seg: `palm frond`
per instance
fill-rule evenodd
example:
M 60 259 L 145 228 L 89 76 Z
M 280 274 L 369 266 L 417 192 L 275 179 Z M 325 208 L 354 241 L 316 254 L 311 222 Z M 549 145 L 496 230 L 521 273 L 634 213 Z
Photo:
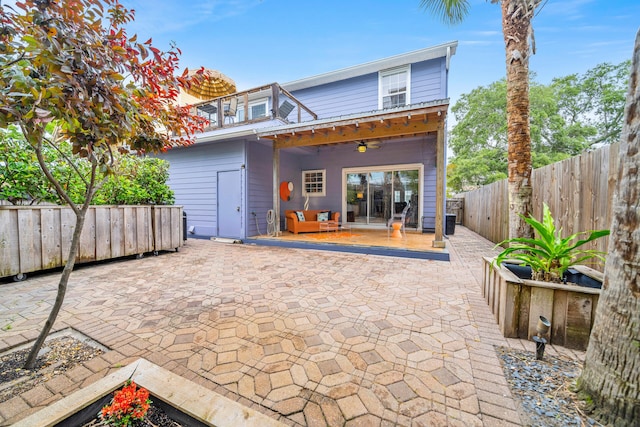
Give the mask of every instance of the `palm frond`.
M 421 7 L 437 16 L 444 22 L 450 25 L 460 24 L 468 14 L 469 8 L 470 6 L 468 0 L 421 0 L 420 5 Z

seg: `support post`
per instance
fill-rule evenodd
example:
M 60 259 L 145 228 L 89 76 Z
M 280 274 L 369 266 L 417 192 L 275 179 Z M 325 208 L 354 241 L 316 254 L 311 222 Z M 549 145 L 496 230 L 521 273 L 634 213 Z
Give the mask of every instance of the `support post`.
M 275 219 L 275 225 L 274 227 L 276 236 L 280 235 L 280 209 L 279 186 L 279 166 L 280 160 L 279 156 L 280 150 L 276 147 L 275 140 L 272 144 L 273 148 L 273 207 Z
M 272 116 L 275 120 L 279 115 L 279 96 L 278 85 L 275 83 L 271 85 L 272 95 L 272 107 L 271 112 L 272 110 Z
M 433 248 L 445 248 L 446 246 L 443 235 L 444 204 L 445 192 L 444 186 L 445 158 L 444 120 L 440 120 L 438 124 L 436 146 L 436 205 L 435 232 L 435 238 L 432 244 Z
M 221 99 L 219 98 L 218 97 L 216 104 L 217 111 L 216 112 L 217 128 L 220 128 L 224 126 L 224 121 L 223 110 L 224 106 Z

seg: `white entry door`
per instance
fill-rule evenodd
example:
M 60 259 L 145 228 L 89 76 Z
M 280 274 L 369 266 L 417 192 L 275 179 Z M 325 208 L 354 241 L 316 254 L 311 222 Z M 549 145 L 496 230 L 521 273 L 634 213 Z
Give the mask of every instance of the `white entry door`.
M 241 174 L 239 170 L 218 172 L 217 180 L 218 184 L 217 195 L 218 193 L 218 236 L 228 238 L 242 238 L 242 215 L 241 192 Z

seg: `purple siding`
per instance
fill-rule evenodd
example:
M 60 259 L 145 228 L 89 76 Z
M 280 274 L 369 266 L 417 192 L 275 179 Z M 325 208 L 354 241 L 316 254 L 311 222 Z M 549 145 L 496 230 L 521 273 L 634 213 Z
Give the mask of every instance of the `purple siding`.
M 270 141 L 263 140 L 258 142 L 250 142 L 247 146 L 247 158 L 248 184 L 247 193 L 248 197 L 247 224 L 247 236 L 253 236 L 267 233 L 267 212 L 273 208 L 273 150 Z M 280 200 L 280 209 L 283 214 L 285 209 L 293 209 L 290 204 L 300 200 L 300 196 L 296 197 L 295 193 L 300 187 L 300 177 L 297 181 L 288 178 L 297 174 L 300 175 L 300 170 L 297 166 L 295 156 L 281 149 L 280 156 L 280 181 L 293 181 L 295 188 L 290 202 Z
M 440 58 L 413 64 L 411 66 L 411 103 L 417 103 L 447 98 L 446 87 L 446 81 L 445 58 Z
M 356 112 L 374 111 L 378 109 L 378 73 L 369 74 L 315 87 L 294 91 L 292 94 L 321 118 L 335 117 Z M 446 98 L 446 81 L 445 58 L 438 58 L 411 65 L 411 103 L 417 103 L 431 101 Z
M 184 210 L 187 214 L 188 227 L 195 226 L 195 235 L 208 236 L 217 236 L 217 171 L 240 170 L 244 160 L 243 142 L 225 142 L 215 144 L 197 144 L 191 147 L 175 149 L 162 154 L 160 157 L 170 162 L 169 179 L 168 183 L 175 194 L 175 204 L 184 206 Z
M 377 110 L 378 106 L 378 75 L 376 73 L 309 88 L 294 92 L 293 95 L 305 105 L 317 114 L 319 119 L 338 116 L 357 112 Z

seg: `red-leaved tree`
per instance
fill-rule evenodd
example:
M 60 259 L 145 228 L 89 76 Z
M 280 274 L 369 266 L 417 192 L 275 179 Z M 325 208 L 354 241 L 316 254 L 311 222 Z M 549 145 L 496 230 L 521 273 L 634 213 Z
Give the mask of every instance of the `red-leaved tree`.
M 190 113 L 188 107 L 179 107 L 176 101 L 180 88 L 189 86 L 192 82 L 187 76 L 187 71 L 176 77 L 180 52 L 174 45 L 166 53 L 152 46 L 152 41 L 138 42 L 136 36 L 128 36 L 124 26 L 134 19 L 134 11 L 126 9 L 116 0 L 28 0 L 15 2 L 15 6 L 0 5 L 0 127 L 17 124 L 36 154 L 40 167 L 60 196 L 76 214 L 76 223 L 67 261 L 60 278 L 56 299 L 49 316 L 26 362 L 26 368 L 33 368 L 37 354 L 53 325 L 62 305 L 69 278 L 74 266 L 86 213 L 94 194 L 111 170 L 115 151 L 156 151 L 193 143 L 195 133 L 203 129 L 204 121 Z M 43 158 L 43 147 L 48 144 L 55 149 L 62 140 L 70 141 L 73 147 L 72 154 L 89 163 L 89 173 L 80 175 L 85 185 L 85 198 L 81 205 L 75 204 L 52 174 Z M 201 70 L 194 79 L 202 79 Z

